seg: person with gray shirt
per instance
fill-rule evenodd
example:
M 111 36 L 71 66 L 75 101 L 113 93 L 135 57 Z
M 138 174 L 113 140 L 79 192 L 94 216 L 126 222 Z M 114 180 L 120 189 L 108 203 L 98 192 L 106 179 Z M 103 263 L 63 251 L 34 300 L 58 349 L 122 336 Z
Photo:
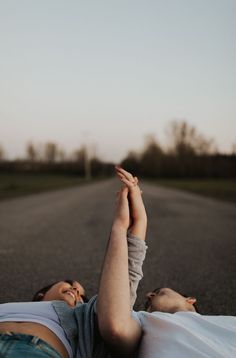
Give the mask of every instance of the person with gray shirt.
M 64 280 L 52 284 L 36 292 L 33 298 L 33 302 L 26 302 L 6 303 L 0 305 L 0 357 L 14 358 L 37 357 L 47 357 L 49 356 L 57 358 L 61 357 L 66 358 L 70 357 L 85 358 L 102 358 L 111 357 L 110 349 L 100 334 L 98 323 L 97 300 L 97 296 L 92 297 L 87 303 L 85 290 L 79 282 L 72 280 Z M 142 264 L 145 257 L 146 250 L 146 246 L 143 240 L 136 236 L 136 229 L 140 224 L 135 211 L 136 197 L 130 196 L 129 205 L 135 209 L 131 211 L 131 217 L 129 217 L 129 232 L 126 231 L 125 239 L 129 263 L 128 273 L 129 272 L 128 284 L 129 288 L 128 303 L 130 311 L 136 299 L 136 292 L 138 284 L 143 275 L 142 272 Z M 128 190 L 127 186 L 122 188 L 118 196 L 118 203 L 120 198 Z M 120 212 L 116 210 L 114 221 L 115 223 L 119 218 Z M 137 183 L 137 179 L 131 179 Z M 113 236 L 113 228 L 110 235 Z

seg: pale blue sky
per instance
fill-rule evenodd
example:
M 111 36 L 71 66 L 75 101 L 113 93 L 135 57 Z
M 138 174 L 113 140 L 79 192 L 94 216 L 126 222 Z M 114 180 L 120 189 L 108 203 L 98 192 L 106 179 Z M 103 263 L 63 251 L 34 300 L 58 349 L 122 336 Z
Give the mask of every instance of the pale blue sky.
M 24 154 L 25 143 L 32 140 L 38 143 L 53 140 L 69 151 L 77 147 L 85 140 L 96 143 L 98 153 L 103 159 L 118 161 L 130 150 L 142 147 L 144 134 L 154 133 L 162 143 L 166 143 L 165 128 L 168 122 L 173 119 L 185 119 L 205 135 L 216 139 L 220 150 L 229 151 L 236 138 L 236 0 L 121 0 L 117 1 L 107 0 L 80 1 L 70 0 L 0 0 L 0 142 L 10 157 Z

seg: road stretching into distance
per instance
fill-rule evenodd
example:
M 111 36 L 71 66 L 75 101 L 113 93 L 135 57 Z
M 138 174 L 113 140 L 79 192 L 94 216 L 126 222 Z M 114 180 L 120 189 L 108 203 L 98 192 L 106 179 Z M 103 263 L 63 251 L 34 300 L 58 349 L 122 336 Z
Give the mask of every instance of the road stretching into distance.
M 8 200 L 0 202 L 0 302 L 21 301 L 30 301 L 34 291 L 56 280 L 71 278 L 80 281 L 86 289 L 88 295 L 91 296 L 97 292 L 101 268 L 112 221 L 115 198 L 115 194 L 119 187 L 119 182 L 115 179 L 101 181 L 67 189 Z M 146 292 L 157 287 L 170 287 L 197 298 L 201 312 L 207 314 L 225 314 L 236 315 L 236 205 L 175 190 L 161 188 L 143 181 L 141 185 L 148 215 L 148 228 L 147 239 L 148 249 L 144 269 L 144 277 L 140 284 L 136 309 L 142 309 Z

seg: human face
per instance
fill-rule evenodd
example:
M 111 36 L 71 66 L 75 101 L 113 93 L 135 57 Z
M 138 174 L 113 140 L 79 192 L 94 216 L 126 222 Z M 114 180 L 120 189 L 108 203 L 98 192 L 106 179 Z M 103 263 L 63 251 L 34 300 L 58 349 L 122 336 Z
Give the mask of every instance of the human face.
M 162 312 L 173 313 L 180 311 L 196 311 L 193 305 L 197 300 L 193 297 L 186 297 L 175 291 L 169 288 L 158 288 L 153 291 L 146 294 L 147 301 L 145 307 L 148 312 L 158 311 Z
M 77 303 L 78 302 L 84 303 L 85 293 L 85 291 L 83 287 L 77 281 L 73 281 L 71 284 L 67 282 L 61 281 L 55 284 L 44 294 L 43 301 L 61 300 L 65 301 L 68 305 L 74 307 Z

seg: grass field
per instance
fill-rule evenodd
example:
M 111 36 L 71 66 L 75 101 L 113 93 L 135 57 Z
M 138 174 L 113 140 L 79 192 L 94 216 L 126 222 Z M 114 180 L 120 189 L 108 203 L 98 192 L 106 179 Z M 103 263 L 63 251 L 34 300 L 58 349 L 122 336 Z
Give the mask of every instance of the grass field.
M 42 192 L 43 191 L 53 190 L 81 184 L 86 180 L 75 176 L 68 176 L 48 174 L 33 174 L 29 173 L 25 174 L 6 174 L 0 173 L 0 200 L 29 194 Z
M 85 183 L 85 179 L 74 176 L 67 176 L 51 174 L 33 174 L 29 173 L 25 174 L 6 174 L 0 173 L 0 200 L 35 193 L 69 187 Z M 205 195 L 211 197 L 236 203 L 236 180 L 215 179 L 213 180 L 194 180 L 196 179 L 188 180 L 161 179 L 153 181 L 157 184 L 163 186 L 192 192 L 198 194 Z
M 230 201 L 236 203 L 236 180 L 218 179 L 210 179 L 194 180 L 196 179 L 188 180 L 177 180 L 167 179 L 165 180 L 156 180 L 155 183 L 162 186 L 188 191 L 222 200 Z

